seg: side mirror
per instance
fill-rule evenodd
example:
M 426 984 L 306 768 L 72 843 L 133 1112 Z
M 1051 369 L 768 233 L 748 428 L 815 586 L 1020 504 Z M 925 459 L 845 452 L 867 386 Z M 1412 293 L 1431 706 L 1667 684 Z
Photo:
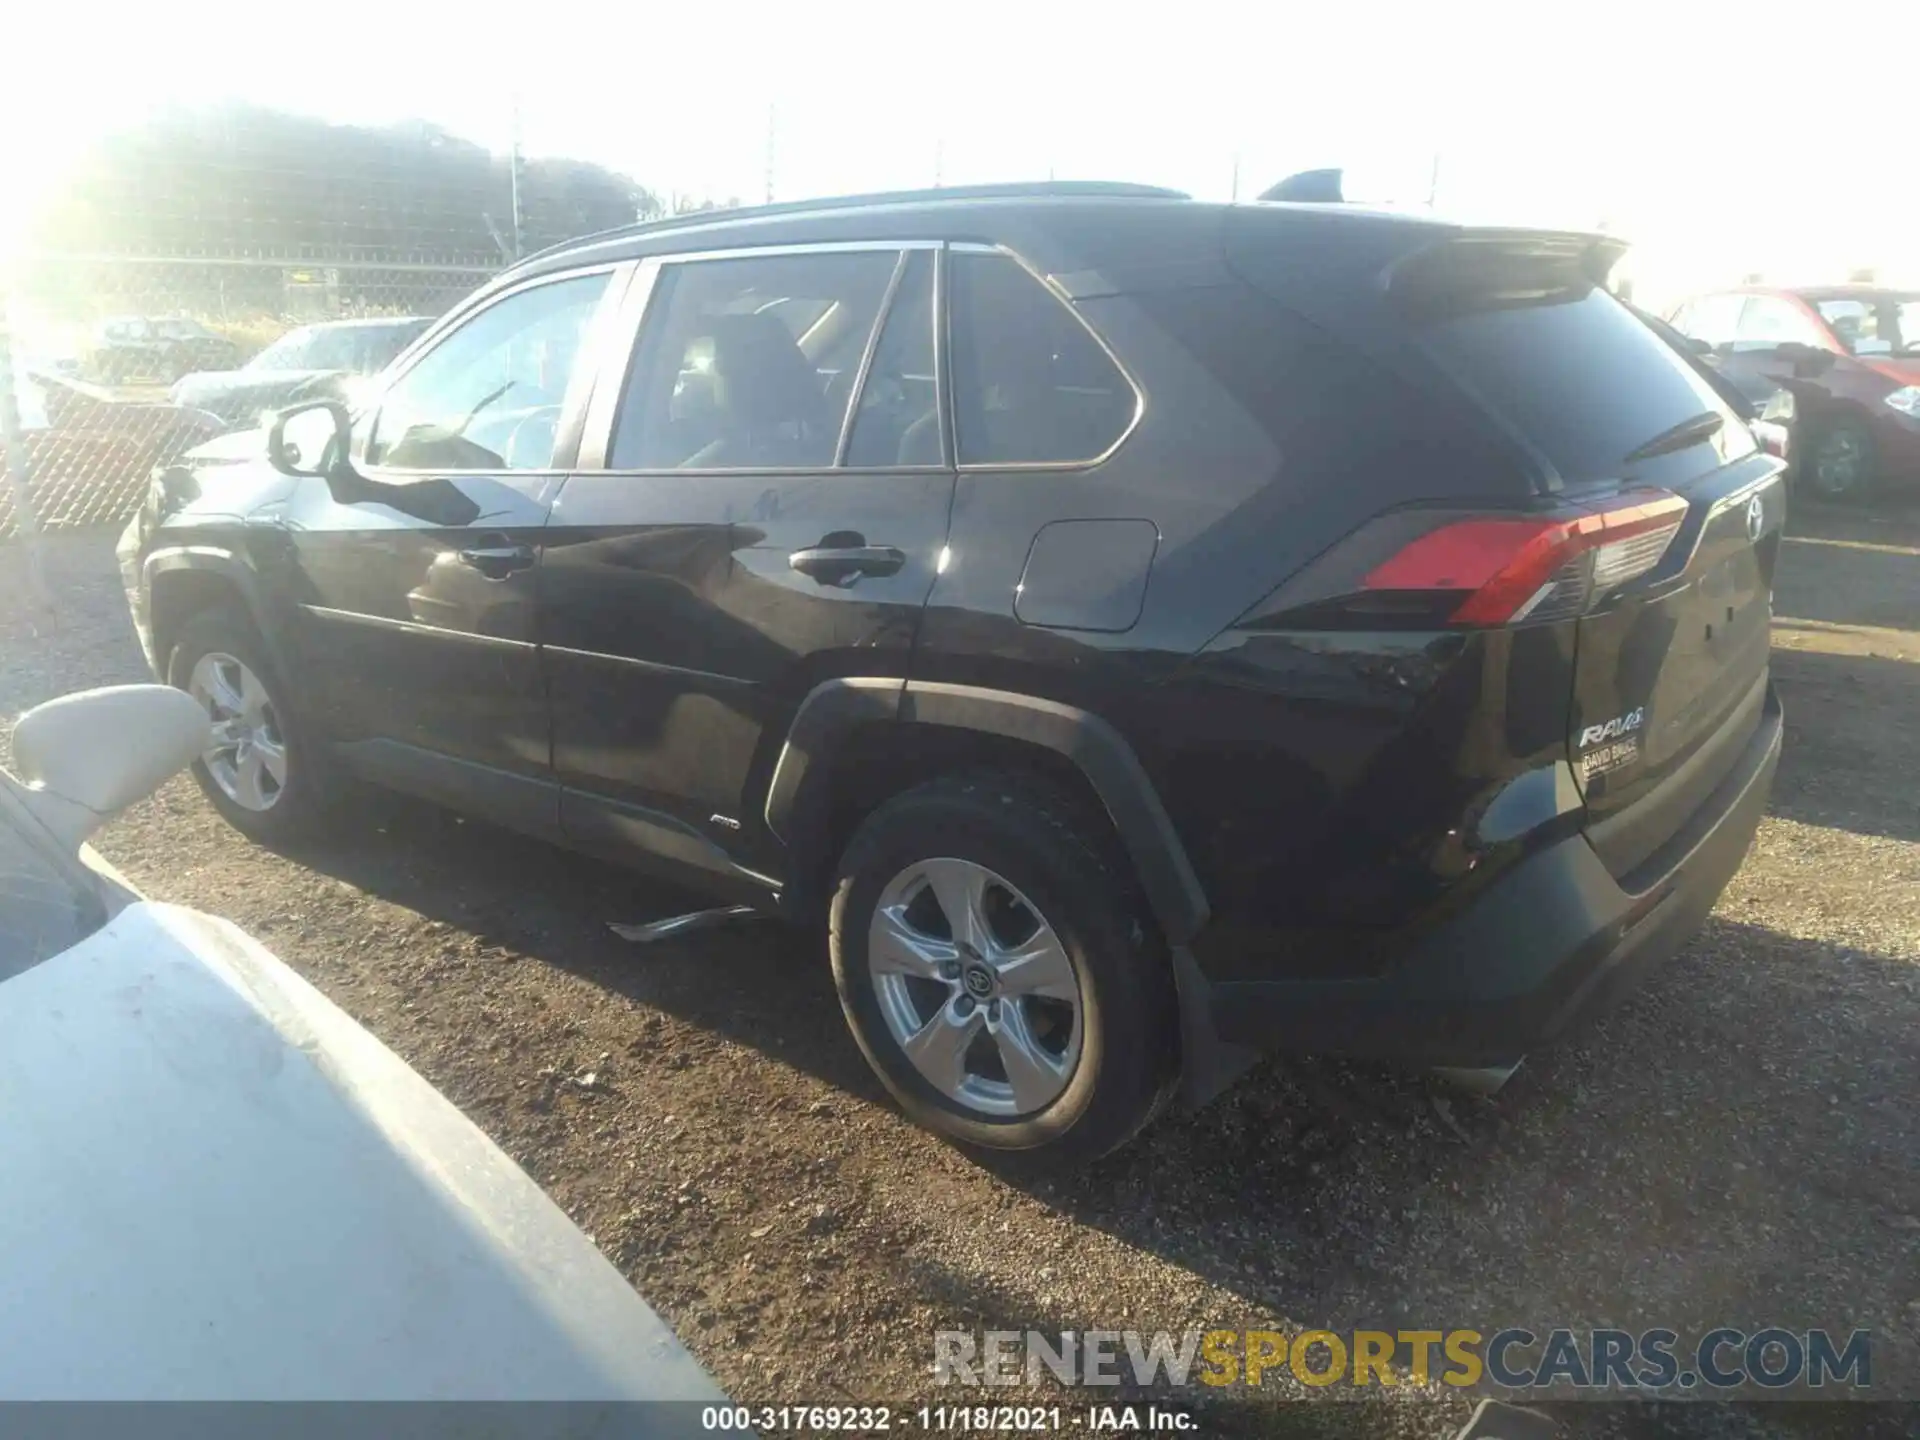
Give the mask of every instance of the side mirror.
M 268 441 L 269 461 L 284 474 L 297 477 L 324 477 L 336 470 L 345 455 L 352 422 L 344 405 L 338 400 L 324 399 L 293 406 L 278 413 L 271 424 Z
M 1693 336 L 1682 336 L 1690 352 L 1703 357 L 1710 356 L 1714 353 L 1714 346 L 1708 341 Z
M 459 486 L 444 478 L 410 479 L 399 485 L 362 476 L 350 463 L 347 452 L 351 423 L 347 409 L 338 399 L 321 399 L 286 408 L 275 417 L 268 434 L 268 455 L 274 467 L 289 476 L 322 478 L 336 504 L 380 503 L 443 528 L 458 528 L 471 523 L 480 513 L 481 506 Z
M 205 751 L 212 739 L 210 719 L 199 703 L 181 691 L 163 685 L 147 684 L 96 689 L 52 700 L 29 711 L 17 720 L 11 744 L 21 781 L 0 772 L 0 780 L 55 836 L 76 847 L 110 818 L 146 796 Z

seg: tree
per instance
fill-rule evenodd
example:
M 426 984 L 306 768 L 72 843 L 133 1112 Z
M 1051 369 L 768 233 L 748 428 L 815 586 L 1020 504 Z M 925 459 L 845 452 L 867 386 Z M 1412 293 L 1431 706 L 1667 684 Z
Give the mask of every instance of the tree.
M 44 251 L 158 255 L 307 254 L 322 257 L 374 252 L 425 258 L 499 256 L 492 232 L 511 225 L 512 162 L 424 122 L 377 128 L 347 126 L 235 103 L 205 109 L 168 111 L 144 126 L 104 138 L 83 157 L 70 183 L 29 225 L 35 248 Z M 521 243 L 527 251 L 665 211 L 659 197 L 626 176 L 573 159 L 533 159 L 520 163 Z

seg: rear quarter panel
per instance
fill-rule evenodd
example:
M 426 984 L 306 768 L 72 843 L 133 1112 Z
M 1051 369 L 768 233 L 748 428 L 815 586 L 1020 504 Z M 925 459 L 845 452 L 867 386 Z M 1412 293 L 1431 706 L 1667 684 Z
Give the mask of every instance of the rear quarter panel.
M 1354 927 L 1387 935 L 1484 861 L 1455 831 L 1460 817 L 1526 771 L 1546 776 L 1535 821 L 1560 813 L 1571 658 L 1568 637 L 1550 629 L 1477 639 L 1442 634 L 1277 634 L 1233 627 L 1276 585 L 1370 517 L 1400 504 L 1477 494 L 1511 503 L 1524 489 L 1511 455 L 1445 404 L 1236 281 L 1088 298 L 1078 305 L 1137 381 L 1145 405 L 1136 429 L 1104 463 L 1077 469 L 960 471 L 946 567 L 933 586 L 914 663 L 915 677 L 1008 690 L 1071 704 L 1107 719 L 1130 743 L 1158 788 L 1215 913 L 1196 950 L 1216 976 L 1286 964 L 1303 973 L 1342 973 L 1378 963 L 1350 941 Z M 1036 534 L 1055 522 L 1104 518 L 1151 522 L 1159 536 L 1137 621 L 1121 632 L 1020 623 L 1018 589 Z

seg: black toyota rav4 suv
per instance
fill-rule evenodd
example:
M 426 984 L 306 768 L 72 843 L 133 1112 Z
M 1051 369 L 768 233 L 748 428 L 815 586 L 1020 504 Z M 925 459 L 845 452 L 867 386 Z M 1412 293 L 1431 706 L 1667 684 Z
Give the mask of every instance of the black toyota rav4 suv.
M 899 1103 L 927 1126 L 974 1146 L 1086 1158 L 1123 1142 L 1175 1094 L 1197 1104 L 1264 1050 L 1312 1050 L 1497 1071 L 1689 937 L 1740 863 L 1764 808 L 1782 731 L 1768 676 L 1770 589 L 1785 511 L 1778 469 L 1711 387 L 1603 288 L 1615 243 L 1597 235 L 1460 227 L 1340 205 L 1209 204 L 1145 187 L 1041 185 L 864 197 L 643 224 L 533 256 L 444 317 L 392 364 L 359 414 L 325 402 L 284 413 L 266 437 L 163 470 L 121 550 L 136 621 L 156 671 L 205 700 L 218 727 L 198 770 L 212 802 L 248 835 L 277 841 L 314 819 L 347 775 L 415 794 L 565 845 L 664 870 L 720 896 L 825 929 L 852 1035 Z

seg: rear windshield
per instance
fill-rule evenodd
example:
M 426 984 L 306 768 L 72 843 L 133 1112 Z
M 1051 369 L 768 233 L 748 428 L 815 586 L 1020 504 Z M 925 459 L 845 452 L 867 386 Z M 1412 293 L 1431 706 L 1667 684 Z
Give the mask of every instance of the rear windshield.
M 1619 480 L 1677 484 L 1754 451 L 1753 438 L 1712 386 L 1606 291 L 1591 287 L 1568 298 L 1498 307 L 1458 309 L 1420 326 L 1422 338 L 1444 367 L 1571 485 Z M 1721 418 L 1718 432 L 1703 426 L 1699 439 L 1635 459 L 1628 457 L 1707 413 Z

